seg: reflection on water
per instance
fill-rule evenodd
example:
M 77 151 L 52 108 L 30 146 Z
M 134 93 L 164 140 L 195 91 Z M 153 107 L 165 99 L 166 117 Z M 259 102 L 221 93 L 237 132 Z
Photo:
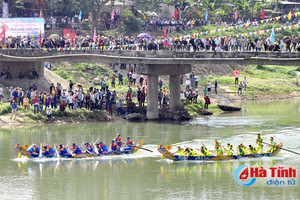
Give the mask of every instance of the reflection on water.
M 0 199 L 113 199 L 234 199 L 299 199 L 299 187 L 266 187 L 261 181 L 250 187 L 243 187 L 236 183 L 233 176 L 235 170 L 238 166 L 245 165 L 268 168 L 273 167 L 294 167 L 299 172 L 300 163 L 299 156 L 282 150 L 277 156 L 269 158 L 261 158 L 213 162 L 174 162 L 160 159 L 160 155 L 156 150 L 158 144 L 184 145 L 198 148 L 202 141 L 209 149 L 213 148 L 214 139 L 218 138 L 222 145 L 230 143 L 236 146 L 242 142 L 246 145 L 254 145 L 257 133 L 261 133 L 266 142 L 272 136 L 277 143 L 283 142 L 285 148 L 300 152 L 300 121 L 299 102 L 295 101 L 288 102 L 276 102 L 248 103 L 242 106 L 241 112 L 199 118 L 183 124 L 141 123 L 116 122 L 89 124 L 50 126 L 27 126 L 20 128 L 0 129 L 0 192 Z M 117 133 L 121 133 L 123 139 L 129 136 L 136 142 L 145 137 L 145 147 L 154 151 L 154 153 L 140 150 L 135 154 L 123 156 L 109 157 L 104 157 L 93 159 L 67 159 L 39 160 L 17 159 L 17 153 L 13 148 L 16 143 L 24 145 L 34 143 L 39 144 L 45 141 L 50 144 L 59 143 L 66 144 L 71 140 L 76 143 L 84 141 L 94 142 L 99 136 L 108 144 Z

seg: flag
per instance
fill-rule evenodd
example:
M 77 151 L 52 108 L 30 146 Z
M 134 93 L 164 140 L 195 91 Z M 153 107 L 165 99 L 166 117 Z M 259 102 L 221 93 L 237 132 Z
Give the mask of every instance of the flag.
M 64 31 L 64 36 L 68 39 L 72 39 L 70 38 L 74 39 L 75 37 L 76 35 L 77 37 L 77 33 L 75 32 L 71 32 L 69 29 L 65 28 Z
M 270 40 L 273 44 L 275 41 L 275 33 L 274 26 L 273 26 L 270 38 Z
M 1 28 L 0 38 L 3 39 L 5 38 L 5 34 L 7 27 L 6 25 L 2 25 Z
M 165 40 L 167 37 L 165 27 L 164 25 L 164 36 Z
M 262 19 L 265 19 L 265 11 L 263 9 L 262 14 Z
M 205 20 L 209 19 L 208 18 L 208 10 L 206 10 L 206 13 Z
M 42 39 L 41 35 L 41 31 L 40 29 L 39 38 L 39 47 L 41 47 L 41 39 Z
M 175 20 L 177 20 L 178 13 L 177 9 L 175 9 L 174 16 Z
M 111 18 L 113 20 L 114 20 L 115 14 L 114 8 L 112 11 Z
M 40 14 L 39 17 L 43 17 L 43 13 L 41 8 L 40 10 Z
M 291 15 L 292 11 L 290 11 L 288 15 L 288 19 L 291 20 Z
M 94 30 L 93 40 L 95 43 L 96 39 L 96 27 L 95 25 Z
M 45 7 L 46 6 L 43 0 L 40 0 L 41 4 Z
M 235 12 L 235 22 L 237 19 L 237 9 Z
M 79 20 L 83 19 L 82 18 L 82 13 L 81 9 L 78 17 Z

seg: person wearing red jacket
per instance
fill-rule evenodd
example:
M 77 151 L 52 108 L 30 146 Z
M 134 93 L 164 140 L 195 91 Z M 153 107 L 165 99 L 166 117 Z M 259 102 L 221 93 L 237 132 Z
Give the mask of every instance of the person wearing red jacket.
M 210 99 L 207 94 L 204 98 L 205 102 L 205 104 L 204 108 L 208 109 L 208 105 L 210 104 Z
M 35 95 L 35 96 L 32 101 L 32 102 L 34 106 L 34 114 L 39 113 L 39 104 L 38 95 Z

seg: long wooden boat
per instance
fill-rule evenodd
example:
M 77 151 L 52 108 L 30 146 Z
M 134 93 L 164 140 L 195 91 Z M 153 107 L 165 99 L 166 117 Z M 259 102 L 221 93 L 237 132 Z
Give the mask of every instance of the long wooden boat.
M 127 154 L 132 154 L 137 152 L 143 146 L 144 142 L 145 139 L 141 139 L 137 144 L 136 143 L 134 149 L 129 151 L 122 151 L 111 153 L 95 154 L 91 154 L 87 152 L 86 152 L 82 154 L 74 155 L 70 154 L 62 158 L 82 158 L 92 157 L 111 156 Z M 20 158 L 23 157 L 23 156 L 31 159 L 40 158 L 60 158 L 62 157 L 56 155 L 58 154 L 56 152 L 55 156 L 48 157 L 42 156 L 36 154 L 32 154 L 32 155 L 26 152 L 26 150 L 31 146 L 27 144 L 23 146 L 17 144 L 15 145 L 15 149 L 18 153 L 18 157 Z
M 244 158 L 252 158 L 269 157 L 274 156 L 280 152 L 283 145 L 283 143 L 281 143 L 277 145 L 277 150 L 271 153 L 254 154 L 240 155 L 234 155 L 226 156 L 228 155 L 216 156 L 182 156 L 176 155 L 173 153 L 172 153 L 164 147 L 163 146 L 159 146 L 157 150 L 162 154 L 162 157 L 175 161 L 187 161 L 185 160 L 194 161 L 210 161 L 229 160 L 234 160 Z

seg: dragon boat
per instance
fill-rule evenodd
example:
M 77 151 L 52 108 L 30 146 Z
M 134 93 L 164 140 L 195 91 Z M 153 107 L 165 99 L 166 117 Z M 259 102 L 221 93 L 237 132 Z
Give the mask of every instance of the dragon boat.
M 23 146 L 22 146 L 18 144 L 15 145 L 15 149 L 18 153 L 18 158 L 25 157 L 32 159 L 39 158 L 74 158 L 72 159 L 81 158 L 96 157 L 107 156 L 111 156 L 127 154 L 131 154 L 135 153 L 140 149 L 145 149 L 143 148 L 142 148 L 145 139 L 142 139 L 135 145 L 133 150 L 125 151 L 118 151 L 111 153 L 106 153 L 92 154 L 87 151 L 81 154 L 76 154 L 78 155 L 72 154 L 70 154 L 65 156 L 61 156 L 59 155 L 55 144 L 54 146 L 54 150 L 55 148 L 56 152 L 54 155 L 50 156 L 43 156 L 40 152 L 40 155 L 35 153 L 31 154 L 27 152 L 25 151 L 31 146 L 27 144 Z
M 281 143 L 275 146 L 278 148 L 273 152 L 269 153 L 256 154 L 236 155 L 232 155 L 212 156 L 180 156 L 170 152 L 167 148 L 160 145 L 157 150 L 162 154 L 162 158 L 166 158 L 175 161 L 187 161 L 185 160 L 192 161 L 211 161 L 230 160 L 235 160 L 243 158 L 253 158 L 270 157 L 274 156 L 280 152 L 283 145 L 283 143 Z

